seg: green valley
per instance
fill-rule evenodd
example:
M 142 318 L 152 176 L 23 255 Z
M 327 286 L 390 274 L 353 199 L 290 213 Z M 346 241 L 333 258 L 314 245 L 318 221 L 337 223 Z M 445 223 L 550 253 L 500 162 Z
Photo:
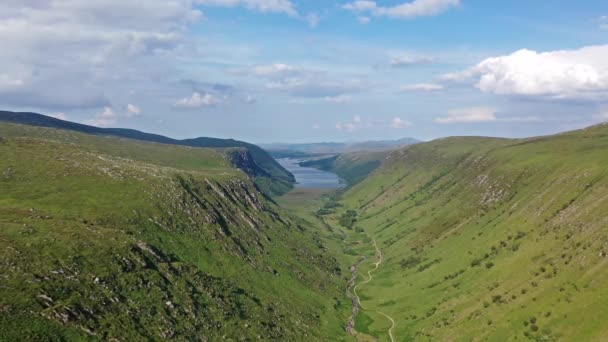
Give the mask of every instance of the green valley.
M 342 341 L 533 340 L 605 340 L 607 332 L 604 327 L 608 242 L 605 231 L 608 208 L 608 124 L 556 135 L 524 139 L 452 137 L 381 152 L 353 152 L 330 159 L 333 169 L 322 159 L 315 164 L 353 177 L 349 189 L 296 189 L 282 196 L 271 197 L 260 190 L 244 166 L 236 167 L 226 149 L 194 147 L 4 122 L 0 125 L 1 177 L 0 210 L 2 269 L 0 336 L 2 340 L 28 339 L 33 340 L 220 340 Z

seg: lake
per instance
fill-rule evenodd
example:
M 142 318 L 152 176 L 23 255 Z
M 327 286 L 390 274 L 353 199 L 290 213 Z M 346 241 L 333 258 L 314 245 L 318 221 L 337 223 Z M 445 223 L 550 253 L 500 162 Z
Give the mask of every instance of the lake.
M 295 188 L 319 188 L 328 189 L 341 188 L 345 186 L 344 182 L 335 174 L 330 172 L 320 170 L 313 168 L 300 166 L 298 163 L 305 160 L 301 159 L 285 158 L 281 158 L 276 161 L 295 176 L 296 181 Z

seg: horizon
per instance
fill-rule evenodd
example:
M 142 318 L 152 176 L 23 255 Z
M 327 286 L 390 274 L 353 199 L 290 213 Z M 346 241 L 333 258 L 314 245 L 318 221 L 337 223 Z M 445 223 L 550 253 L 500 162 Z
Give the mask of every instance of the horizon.
M 586 127 L 608 120 L 608 3 L 590 0 L 554 6 L 550 1 L 491 3 L 475 0 L 418 0 L 306 2 L 299 0 L 180 0 L 169 3 L 155 0 L 136 5 L 112 1 L 77 3 L 58 0 L 46 3 L 10 1 L 0 5 L 0 35 L 6 51 L 0 58 L 0 106 L 12 111 L 30 111 L 100 127 L 122 127 L 160 134 L 178 139 L 203 136 L 236 139 L 261 144 L 394 140 L 406 137 L 427 141 L 450 136 L 484 136 L 520 138 L 554 134 Z
M 225 138 L 214 136 L 205 136 L 175 137 L 170 135 L 166 135 L 155 131 L 146 131 L 133 128 L 115 126 L 107 127 L 102 127 L 91 125 L 87 123 L 70 121 L 65 118 L 58 118 L 47 114 L 31 112 L 14 112 L 18 114 L 23 113 L 35 114 L 63 121 L 81 124 L 93 127 L 97 127 L 105 129 L 132 129 L 144 133 L 159 135 L 172 139 L 179 140 L 202 138 L 231 139 L 250 143 L 265 148 L 272 145 L 297 145 L 320 144 L 355 144 L 381 142 L 392 142 L 409 139 L 416 140 L 416 143 L 422 143 L 449 138 L 466 137 L 494 138 L 499 139 L 529 139 L 562 134 L 570 132 L 589 128 L 600 125 L 608 125 L 608 120 L 593 123 L 589 125 L 582 127 L 545 134 L 517 137 L 510 137 L 491 135 L 453 135 L 441 136 L 431 139 L 425 140 L 412 136 L 401 137 L 396 139 L 348 140 L 341 141 L 337 140 L 331 141 L 310 141 L 298 142 L 278 141 L 264 142 L 250 141 L 231 137 Z M 1 112 L 6 110 L 0 109 Z

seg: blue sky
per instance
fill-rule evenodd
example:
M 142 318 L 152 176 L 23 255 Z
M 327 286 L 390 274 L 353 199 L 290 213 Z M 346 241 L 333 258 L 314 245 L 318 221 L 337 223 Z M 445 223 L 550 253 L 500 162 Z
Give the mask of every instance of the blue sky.
M 13 110 L 36 111 L 98 126 L 129 127 L 179 138 L 201 136 L 228 137 L 257 142 L 279 142 L 346 141 L 399 138 L 408 136 L 427 140 L 450 135 L 483 135 L 517 137 L 552 133 L 577 128 L 608 120 L 608 1 L 507 1 L 439 0 L 344 1 L 246 0 L 151 0 L 140 3 L 127 3 L 117 0 L 102 0 L 92 3 L 67 0 L 10 0 L 0 5 L 0 37 L 5 51 L 0 58 L 0 107 Z

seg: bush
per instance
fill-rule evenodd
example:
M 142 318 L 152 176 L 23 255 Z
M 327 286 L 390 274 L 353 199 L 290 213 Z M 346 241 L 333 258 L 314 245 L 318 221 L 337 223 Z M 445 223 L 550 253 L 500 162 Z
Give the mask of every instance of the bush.
M 350 229 L 352 229 L 353 225 L 357 222 L 357 212 L 353 210 L 347 210 L 339 219 L 339 224 L 343 227 Z
M 495 265 L 491 262 L 487 262 L 485 265 L 487 269 L 489 269 L 493 267 Z

